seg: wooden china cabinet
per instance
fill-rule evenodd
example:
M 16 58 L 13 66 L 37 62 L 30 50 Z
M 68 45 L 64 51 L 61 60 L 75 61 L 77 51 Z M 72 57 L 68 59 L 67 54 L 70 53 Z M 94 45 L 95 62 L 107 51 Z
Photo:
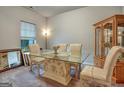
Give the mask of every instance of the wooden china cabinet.
M 95 46 L 94 61 L 95 65 L 102 68 L 104 65 L 105 59 L 109 51 L 112 47 L 113 46 L 124 46 L 124 15 L 115 15 L 111 17 L 101 21 L 95 24 L 94 23 L 95 29 Z M 115 83 L 124 83 L 124 54 L 122 54 L 118 59 L 118 60 L 114 69 L 113 76 L 113 78 L 111 78 L 117 82 Z

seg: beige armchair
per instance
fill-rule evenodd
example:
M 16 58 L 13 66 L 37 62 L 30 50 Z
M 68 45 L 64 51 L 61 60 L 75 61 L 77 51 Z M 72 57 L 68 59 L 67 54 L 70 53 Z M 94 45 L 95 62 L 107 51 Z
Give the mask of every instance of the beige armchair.
M 118 58 L 121 54 L 123 51 L 124 53 L 124 48 L 118 46 L 114 46 L 109 52 L 106 58 L 104 68 L 100 68 L 93 66 L 87 66 L 89 65 L 84 66 L 83 70 L 81 71 L 80 76 L 81 86 L 87 86 L 85 87 L 92 86 L 111 86 L 111 81 L 114 67 Z
M 34 45 L 30 45 L 29 48 L 30 53 L 31 57 L 30 55 L 31 63 L 30 69 L 32 72 L 32 67 L 33 65 L 37 65 L 38 71 L 39 76 L 40 74 L 40 65 L 45 59 L 37 56 L 40 56 L 41 51 L 40 53 L 40 48 L 38 44 L 32 44 Z M 32 56 L 33 55 L 35 56 Z

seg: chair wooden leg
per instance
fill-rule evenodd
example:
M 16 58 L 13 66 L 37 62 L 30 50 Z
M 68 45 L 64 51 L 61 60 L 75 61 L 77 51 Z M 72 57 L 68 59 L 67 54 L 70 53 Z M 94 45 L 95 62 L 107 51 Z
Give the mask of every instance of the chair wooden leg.
M 40 64 L 37 65 L 38 77 L 40 77 Z
M 32 62 L 30 65 L 30 71 L 32 71 Z
M 79 64 L 78 67 L 79 67 L 78 72 L 78 79 L 80 79 L 80 75 L 81 69 L 81 64 Z
M 78 80 L 78 73 L 79 75 L 78 70 L 78 65 L 75 65 L 75 80 Z

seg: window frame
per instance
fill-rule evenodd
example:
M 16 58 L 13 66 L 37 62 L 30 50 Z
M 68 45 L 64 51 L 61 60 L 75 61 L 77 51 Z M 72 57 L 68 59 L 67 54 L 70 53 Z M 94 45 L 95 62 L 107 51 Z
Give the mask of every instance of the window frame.
M 34 44 L 38 41 L 36 39 L 37 31 L 37 27 L 35 23 L 30 22 L 22 20 L 20 20 L 20 30 L 19 34 L 20 38 L 19 37 L 20 43 L 20 47 L 23 52 L 28 52 L 28 49 L 27 51 L 23 51 L 22 47 L 21 46 L 21 40 L 24 40 L 33 39 L 34 41 L 33 40 Z M 35 27 L 35 37 L 27 37 L 21 36 L 21 24 L 22 26 L 21 22 L 22 22 L 34 25 Z

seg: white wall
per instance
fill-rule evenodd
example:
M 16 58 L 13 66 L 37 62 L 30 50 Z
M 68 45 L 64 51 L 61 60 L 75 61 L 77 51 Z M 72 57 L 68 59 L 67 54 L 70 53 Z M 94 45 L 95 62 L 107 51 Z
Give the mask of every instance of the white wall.
M 93 24 L 99 21 L 111 16 L 115 14 L 121 14 L 122 12 L 122 8 L 120 7 L 87 7 L 83 8 L 75 10 L 58 15 L 53 17 L 49 19 L 49 23 L 48 26 L 51 30 L 51 37 L 49 39 L 49 46 L 50 46 L 57 43 L 82 43 L 83 45 L 88 47 L 89 51 L 92 51 L 93 49 L 93 42 L 94 44 L 93 37 L 94 33 Z
M 124 15 L 124 6 L 122 6 L 122 12 Z
M 2 7 L 1 5 L 0 10 L 0 50 L 3 49 L 7 49 L 16 48 L 20 47 L 20 20 L 23 20 L 28 22 L 35 23 L 37 26 L 37 40 L 39 44 L 43 47 L 44 47 L 44 42 L 43 38 L 41 34 L 41 29 L 43 28 L 45 20 L 44 17 L 41 16 L 36 13 L 24 8 L 25 7 Z
M 84 8 L 78 9 L 68 12 L 63 13 L 59 15 L 53 17 L 48 20 L 48 26 L 51 30 L 51 35 L 49 38 L 49 46 L 50 46 L 57 43 L 76 43 L 81 42 L 83 45 L 88 46 L 89 51 L 90 50 L 93 50 L 93 34 L 94 34 L 92 25 L 97 22 L 103 19 L 115 14 L 119 14 L 123 12 L 124 14 L 124 6 L 123 8 L 119 7 L 86 7 Z M 19 38 L 20 32 L 20 20 L 23 20 L 29 22 L 35 23 L 37 26 L 37 40 L 40 45 L 44 48 L 44 38 L 41 34 L 41 30 L 44 26 L 45 22 L 45 18 L 41 16 L 36 13 L 24 8 L 25 7 L 2 7 L 1 5 L 0 10 L 0 49 L 16 48 L 20 47 L 20 36 Z

